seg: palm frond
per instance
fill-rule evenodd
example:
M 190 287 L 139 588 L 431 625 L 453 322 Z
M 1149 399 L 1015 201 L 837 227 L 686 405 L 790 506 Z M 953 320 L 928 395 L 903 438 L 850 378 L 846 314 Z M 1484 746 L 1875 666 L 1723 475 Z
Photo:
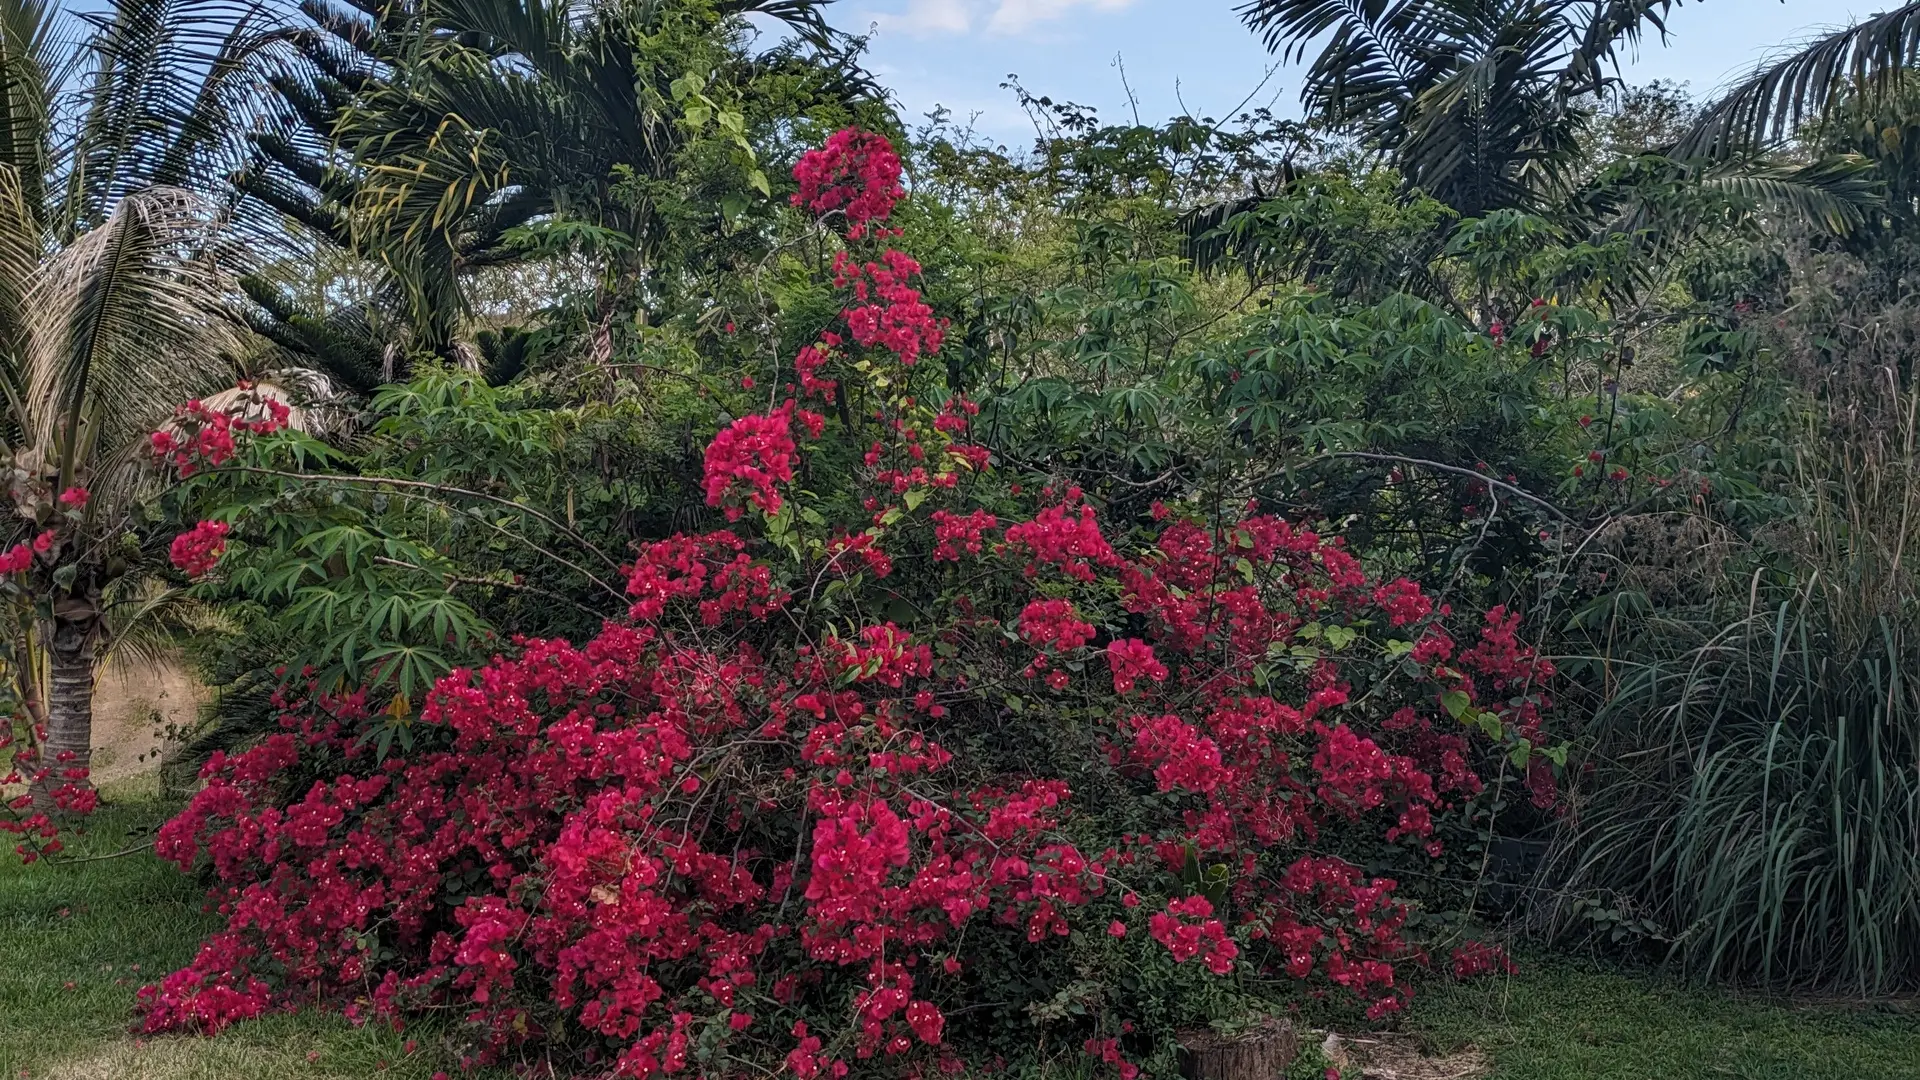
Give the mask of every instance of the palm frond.
M 64 486 L 96 451 L 105 454 L 142 436 L 183 401 L 229 382 L 227 362 L 236 329 L 217 313 L 228 277 L 209 247 L 219 223 L 204 200 L 180 189 L 153 187 L 121 198 L 105 224 L 87 233 L 46 262 L 29 297 L 30 345 L 24 377 L 32 414 L 30 436 L 57 461 Z
M 783 24 L 799 38 L 815 48 L 831 50 L 844 35 L 830 27 L 825 18 L 825 8 L 835 0 L 724 0 L 717 6 L 721 14 L 736 16 L 756 14 L 771 18 Z
M 1889 93 L 1920 58 L 1920 3 L 1914 1 L 1814 41 L 1787 57 L 1758 69 L 1707 109 L 1676 150 L 1680 156 L 1720 158 L 1739 155 L 1785 139 L 1799 124 L 1824 112 L 1844 96 L 1855 95 L 1874 101 Z
M 1664 17 L 1681 0 L 1605 0 L 1595 4 L 1562 5 L 1563 13 L 1569 6 L 1574 14 L 1591 14 L 1578 31 L 1578 45 L 1569 52 L 1562 79 L 1562 92 L 1566 97 L 1599 93 L 1607 87 L 1610 81 L 1604 69 L 1609 62 L 1615 61 L 1620 45 L 1636 45 L 1649 25 L 1664 43 L 1667 34 Z
M 1858 228 L 1883 201 L 1882 188 L 1871 162 L 1856 155 L 1834 155 L 1800 166 L 1765 166 L 1742 170 L 1711 170 L 1700 179 L 1704 187 L 1812 224 L 1836 235 L 1845 235 Z
M 1333 126 L 1352 126 L 1367 145 L 1389 156 L 1410 182 L 1468 217 L 1503 208 L 1534 208 L 1561 195 L 1578 168 L 1579 99 L 1604 89 L 1614 79 L 1605 72 L 1621 45 L 1635 41 L 1649 28 L 1664 35 L 1664 16 L 1677 0 L 1250 0 L 1238 9 L 1244 22 L 1262 35 L 1269 49 L 1293 60 L 1318 47 L 1300 93 L 1308 113 Z
M 86 48 L 89 66 L 85 86 L 77 95 L 84 112 L 65 171 L 64 218 L 70 234 L 99 224 L 121 197 L 150 184 L 196 185 L 210 190 L 243 161 L 259 95 L 252 92 L 258 54 L 272 49 L 284 35 L 264 29 L 269 19 L 261 7 L 246 0 L 114 0 L 108 11 L 81 15 L 93 29 Z
M 60 64 L 58 54 L 59 23 L 57 10 L 44 0 L 0 0 L 0 167 L 13 170 L 20 200 L 38 217 L 44 195 L 42 186 L 51 166 L 55 95 Z
M 217 607 L 194 598 L 188 590 L 172 586 L 156 578 L 137 578 L 118 581 L 104 600 L 105 626 L 102 649 L 97 658 L 98 667 L 157 673 L 177 665 L 181 644 L 192 634 L 239 632 L 237 621 Z
M 28 200 L 20 172 L 11 166 L 0 165 L 0 388 L 7 410 L 0 427 L 6 445 L 16 445 L 24 427 L 26 394 L 23 378 L 27 355 L 26 345 L 31 339 L 28 296 L 38 272 L 40 253 L 39 223 Z

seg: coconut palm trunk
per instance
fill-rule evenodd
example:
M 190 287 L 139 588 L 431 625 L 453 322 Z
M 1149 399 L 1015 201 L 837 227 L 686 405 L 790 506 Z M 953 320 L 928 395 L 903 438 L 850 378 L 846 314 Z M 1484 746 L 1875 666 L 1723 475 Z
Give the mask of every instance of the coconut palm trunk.
M 42 809 L 51 808 L 53 792 L 70 783 L 82 787 L 92 786 L 90 778 L 69 778 L 67 771 L 91 769 L 93 700 L 100 621 L 97 608 L 87 603 L 84 610 L 58 614 L 52 624 L 46 716 L 47 728 L 43 764 L 51 770 L 35 788 L 36 804 Z

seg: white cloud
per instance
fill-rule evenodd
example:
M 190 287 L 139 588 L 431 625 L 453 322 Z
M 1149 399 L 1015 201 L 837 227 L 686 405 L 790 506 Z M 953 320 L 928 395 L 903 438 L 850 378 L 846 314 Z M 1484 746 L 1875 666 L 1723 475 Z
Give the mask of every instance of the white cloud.
M 987 26 L 989 33 L 1012 36 L 1025 33 L 1037 25 L 1060 18 L 1076 8 L 1086 7 L 1097 11 L 1108 12 L 1121 10 L 1131 5 L 1134 0 L 1000 0 Z
M 912 37 L 924 38 L 945 35 L 966 35 L 983 28 L 988 34 L 999 36 L 1020 36 L 1043 24 L 1057 20 L 1080 8 L 1101 12 L 1119 11 L 1130 6 L 1135 0 L 907 0 L 903 10 L 873 13 L 873 23 L 883 31 L 893 30 Z
M 895 29 L 910 36 L 926 37 L 944 34 L 965 34 L 971 30 L 974 22 L 974 3 L 970 0 L 910 0 L 905 10 L 898 13 L 879 13 L 874 16 L 874 21 L 882 30 Z

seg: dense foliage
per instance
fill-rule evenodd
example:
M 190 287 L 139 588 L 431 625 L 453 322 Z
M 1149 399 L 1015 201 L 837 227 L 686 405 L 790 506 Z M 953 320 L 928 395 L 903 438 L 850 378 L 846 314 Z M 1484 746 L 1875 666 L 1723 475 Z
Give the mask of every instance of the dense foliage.
M 541 1035 L 625 1076 L 777 1063 L 804 1077 L 874 1058 L 961 1065 L 1022 1052 L 1037 1021 L 1046 1040 L 1130 1070 L 1140 1054 L 1165 1068 L 1175 1030 L 1254 1009 L 1275 980 L 1325 979 L 1391 1014 L 1411 992 L 1399 964 L 1420 964 L 1455 935 L 1415 932 L 1396 883 L 1338 854 L 1431 869 L 1472 832 L 1487 769 L 1553 806 L 1555 760 L 1540 715 L 1551 667 L 1517 639 L 1518 618 L 1498 608 L 1461 629 L 1409 579 L 1373 580 L 1343 542 L 1202 492 L 1110 539 L 1077 487 L 1030 492 L 998 479 L 985 449 L 967 441 L 976 407 L 929 384 L 943 332 L 919 298 L 914 261 L 884 243 L 899 167 L 885 139 L 844 131 L 798 165 L 796 203 L 844 221 L 847 245 L 831 270 L 846 302 L 834 325 L 795 359 L 791 397 L 724 426 L 705 451 L 706 498 L 736 527 L 644 544 L 626 579 L 631 608 L 585 644 L 519 639 L 511 656 L 445 675 L 425 698 L 407 756 L 384 755 L 361 736 L 369 699 L 310 687 L 286 705 L 279 734 L 202 770 L 206 784 L 160 836 L 160 854 L 186 867 L 210 859 L 227 925 L 188 967 L 145 991 L 147 1029 L 211 1029 L 286 1004 L 323 1000 L 393 1018 L 452 1003 L 474 1024 L 477 1061 Z M 796 467 L 854 436 L 802 404 L 857 379 L 876 413 L 852 508 L 796 490 Z M 183 569 L 208 571 L 225 545 L 224 523 L 201 523 L 176 545 Z M 1501 963 L 1498 949 L 1461 944 L 1452 964 L 1463 975 Z M 1002 1002 L 968 1009 L 993 983 Z
M 279 1009 L 319 1006 L 398 1026 L 446 1016 L 465 1059 L 603 1074 L 919 1075 L 996 1068 L 1171 1076 L 1181 1038 L 1295 1013 L 1393 1022 L 1429 980 L 1506 970 L 1513 939 L 1657 960 L 1699 978 L 1880 992 L 1920 985 L 1920 834 L 1910 549 L 1920 486 L 1915 447 L 1915 4 L 1815 43 L 1712 103 L 1616 81 L 1614 54 L 1660 29 L 1669 5 L 1248 2 L 1242 17 L 1308 70 L 1303 123 L 1266 112 L 1118 124 L 1008 83 L 1037 139 L 1010 151 L 936 114 L 909 130 L 816 0 L 340 0 L 273 13 L 123 0 L 61 61 L 58 13 L 23 0 L 0 13 L 1 424 L 11 460 L 0 566 L 14 770 L 4 791 L 23 857 L 61 856 L 59 830 L 97 801 L 86 774 L 95 670 L 181 650 L 214 693 L 163 771 L 185 808 L 157 837 L 158 855 L 205 879 L 224 922 L 192 963 L 141 992 L 141 1028 L 203 1034 Z

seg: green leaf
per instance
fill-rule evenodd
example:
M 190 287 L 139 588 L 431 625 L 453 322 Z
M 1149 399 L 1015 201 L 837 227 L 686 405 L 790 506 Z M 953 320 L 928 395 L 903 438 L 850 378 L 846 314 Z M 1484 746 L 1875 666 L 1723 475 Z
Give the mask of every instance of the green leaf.
M 705 77 L 699 73 L 690 71 L 673 80 L 669 87 L 670 93 L 674 101 L 678 102 L 686 100 L 689 96 L 699 92 L 704 88 L 706 81 Z
M 1332 625 L 1326 628 L 1325 636 L 1327 644 L 1334 650 L 1343 649 L 1357 638 L 1357 632 L 1346 626 Z
M 1471 718 L 1465 715 L 1470 707 L 1470 697 L 1463 691 L 1455 689 L 1443 692 L 1440 696 L 1441 705 L 1451 717 L 1462 722 L 1470 722 Z

